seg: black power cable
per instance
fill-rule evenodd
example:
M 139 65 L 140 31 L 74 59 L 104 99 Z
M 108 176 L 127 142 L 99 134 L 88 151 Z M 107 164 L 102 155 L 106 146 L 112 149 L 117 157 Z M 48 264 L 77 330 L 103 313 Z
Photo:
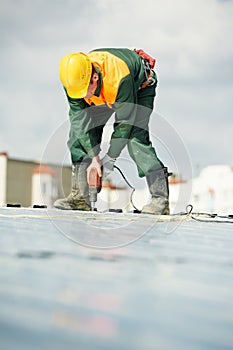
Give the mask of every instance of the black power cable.
M 130 200 L 131 204 L 136 211 L 137 213 L 141 213 L 141 210 L 140 210 L 134 205 L 133 200 L 133 195 L 136 189 L 131 185 L 125 176 L 120 168 L 115 165 L 114 164 L 114 168 L 118 170 L 124 180 L 127 184 L 132 190 L 130 197 Z M 184 215 L 188 215 L 192 212 L 193 208 L 193 207 L 190 203 L 186 208 L 186 212 L 181 212 L 174 214 L 170 214 L 170 216 Z
M 210 213 L 197 213 L 193 212 L 193 206 L 194 205 L 190 204 L 186 206 L 186 210 L 185 212 L 181 212 L 174 214 L 169 214 L 172 216 L 182 215 L 186 215 L 190 217 L 192 219 L 196 221 L 203 222 L 227 223 L 233 223 L 233 215 L 224 216 Z M 124 180 L 127 184 L 132 190 L 130 197 L 130 200 L 131 204 L 136 211 L 136 212 L 141 213 L 141 210 L 140 210 L 134 205 L 133 200 L 133 195 L 136 189 L 131 185 L 125 176 L 120 168 L 115 165 L 114 164 L 114 168 L 118 170 Z M 202 219 L 200 218 L 203 217 Z
M 186 208 L 187 215 L 190 215 L 191 218 L 196 221 L 201 222 L 205 222 L 224 223 L 233 223 L 233 215 L 224 216 L 213 213 L 198 212 L 198 213 L 193 212 L 193 207 L 190 203 Z
M 130 197 L 130 200 L 131 204 L 135 210 L 139 213 L 141 213 L 141 210 L 140 210 L 134 205 L 133 200 L 132 198 L 134 193 L 136 189 L 132 186 L 126 178 L 121 169 L 115 165 L 114 164 L 114 168 L 118 170 L 124 180 L 127 184 L 132 190 Z

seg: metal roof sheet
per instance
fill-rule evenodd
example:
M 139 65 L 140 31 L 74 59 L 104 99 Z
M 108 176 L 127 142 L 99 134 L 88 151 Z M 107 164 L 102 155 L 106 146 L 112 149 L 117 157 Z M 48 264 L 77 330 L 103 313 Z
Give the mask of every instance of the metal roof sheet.
M 121 214 L 108 214 L 92 217 L 86 213 L 68 212 L 54 210 L 14 208 L 0 208 L 0 259 L 2 267 L 0 273 L 0 344 L 2 349 L 15 349 L 19 350 L 36 349 L 87 349 L 168 350 L 233 349 L 233 226 L 229 223 L 200 222 L 192 220 L 155 222 L 151 216 L 142 219 L 138 216 L 132 216 Z

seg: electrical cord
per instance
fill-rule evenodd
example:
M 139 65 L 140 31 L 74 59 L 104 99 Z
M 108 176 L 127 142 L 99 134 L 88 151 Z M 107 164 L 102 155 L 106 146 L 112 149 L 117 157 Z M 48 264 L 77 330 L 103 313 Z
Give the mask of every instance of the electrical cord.
M 131 185 L 126 177 L 122 171 L 118 166 L 114 165 L 114 168 L 118 170 L 118 172 L 119 172 L 126 183 L 132 190 L 130 197 L 130 200 L 131 204 L 136 211 L 137 213 L 141 213 L 141 210 L 140 210 L 134 205 L 133 200 L 133 195 L 136 189 Z M 190 203 L 186 208 L 186 212 L 181 212 L 173 214 L 170 214 L 170 216 L 184 215 L 188 215 L 192 212 L 193 208 L 193 207 Z
M 189 216 L 192 219 L 196 221 L 203 222 L 227 223 L 233 223 L 233 215 L 224 216 L 213 213 L 202 213 L 204 212 L 197 213 L 193 212 L 193 206 L 194 205 L 190 204 L 186 206 L 186 211 L 173 214 L 170 214 L 170 216 L 185 215 Z M 137 213 L 141 213 L 141 210 L 140 210 L 134 205 L 133 200 L 133 195 L 136 189 L 131 185 L 122 171 L 118 166 L 114 165 L 114 168 L 117 169 L 126 183 L 132 190 L 130 197 L 130 200 L 131 204 L 136 211 Z
M 132 190 L 130 197 L 130 200 L 131 204 L 135 210 L 139 213 L 141 213 L 141 210 L 140 210 L 134 205 L 133 200 L 133 195 L 136 189 L 132 186 L 126 178 L 121 169 L 115 165 L 114 164 L 114 168 L 118 170 L 118 171 L 121 175 L 124 180 L 127 184 Z
M 187 215 L 190 215 L 191 219 L 192 219 L 199 222 L 205 222 L 224 223 L 233 223 L 233 215 L 229 215 L 225 216 L 223 215 L 219 215 L 215 213 L 198 212 L 198 213 L 193 212 L 193 205 L 189 204 L 186 208 Z

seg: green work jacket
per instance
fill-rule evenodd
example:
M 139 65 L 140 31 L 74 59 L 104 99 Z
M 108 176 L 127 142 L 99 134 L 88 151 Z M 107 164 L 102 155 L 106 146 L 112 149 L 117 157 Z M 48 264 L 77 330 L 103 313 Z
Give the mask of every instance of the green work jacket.
M 129 139 L 132 127 L 133 127 L 136 113 L 137 97 L 137 92 L 144 81 L 145 83 L 145 72 L 141 58 L 135 51 L 125 48 L 105 48 L 91 51 L 88 55 L 99 76 L 98 85 L 93 98 L 89 99 L 84 98 L 80 99 L 72 98 L 66 93 L 70 108 L 69 112 L 70 122 L 70 135 L 68 143 L 71 153 L 71 157 L 73 162 L 79 161 L 88 156 L 92 158 L 100 153 L 100 147 L 99 142 L 100 138 L 93 126 L 93 114 L 88 113 L 90 107 L 93 106 L 105 105 L 115 112 L 115 117 L 114 130 L 112 134 L 108 154 L 110 157 L 117 158 Z

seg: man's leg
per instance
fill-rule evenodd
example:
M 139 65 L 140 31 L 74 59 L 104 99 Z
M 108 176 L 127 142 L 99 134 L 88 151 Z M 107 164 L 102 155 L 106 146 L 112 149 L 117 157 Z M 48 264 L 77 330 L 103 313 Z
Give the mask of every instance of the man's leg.
M 167 171 L 162 162 L 158 157 L 152 144 L 149 137 L 149 129 L 148 127 L 150 116 L 152 112 L 155 94 L 155 86 L 149 86 L 138 91 L 138 105 L 136 118 L 134 127 L 133 128 L 128 145 L 129 154 L 135 162 L 138 169 L 138 173 L 140 177 L 146 176 L 148 187 L 152 197 L 151 203 L 143 207 L 142 211 L 143 213 L 158 214 L 169 214 L 169 197 L 168 178 Z
M 91 162 L 91 160 L 85 152 L 85 151 L 77 139 L 75 142 L 69 144 L 72 160 L 74 159 L 72 166 L 71 189 L 71 193 L 65 198 L 56 200 L 53 206 L 59 209 L 70 210 L 81 210 L 88 211 L 90 210 L 89 193 L 89 187 L 87 181 L 87 169 Z M 99 107 L 92 107 L 88 108 L 88 112 L 93 120 L 93 127 L 91 131 L 95 137 L 96 143 L 93 147 L 99 147 L 101 141 L 103 129 L 107 121 L 110 117 L 113 111 L 106 107 L 101 106 Z
M 82 210 L 87 211 L 91 210 L 88 195 L 88 186 L 86 176 L 87 178 L 87 168 L 91 162 L 89 160 L 85 160 L 82 162 L 74 163 L 72 164 L 71 187 L 71 193 L 65 198 L 55 200 L 54 207 L 56 208 L 66 210 Z

